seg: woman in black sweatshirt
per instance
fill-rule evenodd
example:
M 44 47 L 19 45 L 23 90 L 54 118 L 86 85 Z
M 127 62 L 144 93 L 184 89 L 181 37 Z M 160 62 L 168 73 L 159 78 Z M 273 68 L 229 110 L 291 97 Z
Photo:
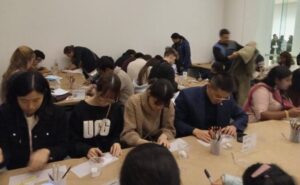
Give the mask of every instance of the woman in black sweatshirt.
M 47 163 L 64 159 L 67 155 L 67 149 L 68 145 L 67 140 L 67 122 L 65 114 L 60 108 L 53 105 L 49 85 L 46 79 L 38 72 L 19 72 L 12 76 L 8 82 L 8 89 L 6 97 L 6 103 L 0 106 L 0 162 L 2 166 L 5 166 L 9 169 L 13 169 L 28 166 L 30 170 L 34 171 L 43 168 Z
M 113 156 L 119 156 L 122 152 L 120 142 L 119 143 L 120 134 L 123 128 L 123 107 L 117 100 L 118 95 L 119 97 L 121 83 L 119 78 L 115 74 L 111 73 L 106 75 L 101 75 L 97 82 L 96 95 L 86 100 L 82 101 L 75 107 L 70 119 L 71 137 L 71 157 L 79 157 L 86 156 L 89 158 L 101 156 L 103 152 L 110 152 Z

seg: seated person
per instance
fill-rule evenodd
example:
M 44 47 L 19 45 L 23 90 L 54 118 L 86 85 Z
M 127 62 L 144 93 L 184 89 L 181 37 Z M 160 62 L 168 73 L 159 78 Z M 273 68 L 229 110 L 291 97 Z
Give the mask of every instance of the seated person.
M 288 90 L 288 97 L 290 97 L 292 101 L 294 106 L 296 107 L 300 107 L 300 68 L 298 69 L 294 71 L 293 70 L 292 84 Z
M 151 70 L 153 66 L 157 65 L 161 63 L 161 60 L 154 58 L 152 58 L 142 67 L 138 74 L 138 75 L 137 79 L 133 81 L 134 89 L 135 93 L 138 93 L 143 92 L 147 89 L 149 85 L 148 82 L 148 78 Z
M 280 53 L 279 57 L 278 64 L 282 66 L 285 66 L 290 69 L 291 66 L 294 65 L 294 61 L 291 54 L 289 52 L 285 51 L 281 53 Z
M 73 70 L 78 68 L 82 68 L 83 73 L 87 79 L 88 78 L 93 75 L 93 73 L 96 68 L 96 62 L 98 59 L 98 57 L 94 52 L 87 48 L 79 46 L 75 46 L 71 45 L 70 46 L 66 46 L 64 49 L 64 54 L 68 57 L 69 57 L 72 63 L 67 69 Z
M 211 184 L 212 185 L 296 185 L 296 184 L 293 178 L 282 169 L 278 166 L 274 164 L 264 164 L 259 163 L 252 165 L 246 169 L 242 177 L 243 178 L 233 176 L 226 174 L 225 174 L 219 179 Z
M 129 63 L 127 67 L 127 73 L 133 82 L 134 81 L 137 79 L 138 75 L 138 74 L 141 69 L 147 62 L 148 61 L 152 58 L 150 55 L 144 55 L 140 57 L 135 59 L 135 60 Z
M 45 55 L 42 51 L 38 50 L 34 50 L 35 55 L 35 59 L 33 63 L 33 69 L 37 70 L 43 74 L 43 73 L 47 73 L 50 72 L 47 68 L 39 66 L 42 61 L 45 60 Z
M 176 107 L 175 118 L 175 124 L 177 136 L 180 137 L 191 135 L 206 142 L 211 142 L 211 137 L 208 131 L 212 126 L 217 126 L 222 127 L 223 134 L 234 135 L 238 132 L 242 132 L 247 127 L 248 117 L 244 111 L 239 107 L 231 96 L 234 89 L 234 82 L 232 77 L 227 74 L 218 74 L 213 76 L 209 83 L 203 87 L 195 87 L 182 90 L 176 99 L 175 103 Z
M 259 83 L 253 86 L 250 90 L 248 97 L 244 106 L 244 110 L 246 111 L 249 116 L 249 123 L 260 121 L 269 120 L 280 120 L 285 118 L 294 117 L 300 117 L 300 108 L 294 108 L 293 104 L 289 98 L 287 97 L 286 92 L 291 85 L 292 77 L 292 73 L 287 67 L 283 66 L 277 66 L 272 68 L 265 79 L 264 79 Z
M 163 147 L 153 143 L 149 143 L 138 146 L 130 151 L 126 157 L 121 168 L 120 177 L 120 185 L 181 185 L 180 174 L 180 170 L 172 153 L 167 149 Z
M 97 71 L 100 76 L 103 74 L 113 73 L 117 75 L 119 78 L 121 82 L 120 95 L 119 99 L 121 103 L 125 104 L 128 98 L 134 93 L 134 89 L 133 84 L 130 78 L 127 73 L 123 71 L 120 67 L 115 66 L 114 61 L 112 58 L 113 57 L 106 56 L 102 56 L 97 63 L 96 67 Z
M 178 91 L 178 85 L 176 81 L 175 80 L 175 72 L 171 65 L 167 62 L 162 62 L 157 65 L 155 65 L 151 68 L 150 73 L 148 77 L 148 81 L 151 81 L 153 79 L 158 78 L 156 79 L 161 78 L 166 79 L 170 81 L 174 89 L 174 91 Z
M 174 92 L 173 88 L 171 84 L 168 80 L 164 79 L 159 79 L 152 82 L 149 88 L 145 92 L 131 96 L 127 102 L 125 107 L 124 116 L 124 127 L 123 131 L 121 135 L 121 140 L 130 146 L 136 146 L 142 144 L 151 142 L 155 142 L 161 145 L 168 147 L 171 145 L 169 141 L 175 137 L 174 118 L 174 106 L 171 100 L 173 96 Z
M 119 96 L 121 83 L 119 77 L 112 73 L 105 75 L 101 75 L 97 83 L 96 92 L 94 96 L 80 102 L 74 109 L 70 117 L 71 143 L 72 143 L 71 156 L 76 157 L 81 157 L 86 156 L 89 158 L 101 156 L 102 152 L 109 152 L 115 156 L 119 156 L 122 152 L 120 142 L 119 143 L 120 134 L 123 128 L 123 107 L 119 102 L 115 102 Z
M 116 60 L 115 65 L 119 67 L 122 67 L 124 62 L 130 58 L 134 57 L 135 53 L 136 54 L 135 50 L 131 49 L 128 49 L 127 51 L 122 54 L 122 56 L 121 56 Z
M 7 69 L 4 73 L 2 77 L 1 88 L 1 99 L 2 103 L 5 102 L 7 87 L 7 83 L 11 76 L 15 73 L 21 71 L 27 71 L 32 69 L 33 68 L 33 64 L 35 59 L 35 55 L 33 50 L 27 46 L 19 46 L 14 52 L 10 59 L 10 61 L 9 65 Z
M 47 80 L 38 72 L 17 72 L 9 81 L 6 102 L 0 106 L 0 147 L 2 151 L 2 165 L 6 166 L 8 170 L 27 166 L 33 171 L 42 169 L 48 162 L 63 160 L 67 155 L 68 140 L 67 136 L 68 124 L 64 111 L 59 107 L 55 106 L 52 102 L 51 91 Z

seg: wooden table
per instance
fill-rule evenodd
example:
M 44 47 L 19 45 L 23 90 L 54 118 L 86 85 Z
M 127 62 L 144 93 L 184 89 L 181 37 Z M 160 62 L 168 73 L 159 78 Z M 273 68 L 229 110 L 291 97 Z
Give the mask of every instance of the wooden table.
M 178 89 L 181 90 L 187 88 L 201 86 L 199 87 L 206 85 L 208 82 L 208 80 L 198 80 L 192 77 L 188 76 L 185 78 L 182 76 L 177 76 L 176 75 L 175 80 L 178 84 Z
M 84 82 L 86 81 L 83 75 L 83 74 L 78 73 L 74 73 L 58 72 L 59 73 L 55 75 L 62 77 L 62 79 L 60 82 L 60 87 L 63 89 L 68 90 L 71 94 L 73 89 L 86 88 L 86 86 L 84 86 Z M 65 106 L 71 106 L 75 105 L 80 102 L 80 100 L 72 98 L 72 96 L 71 96 L 66 99 L 62 101 L 57 102 L 55 103 L 56 105 Z M 70 84 L 69 80 L 70 76 L 74 77 L 75 81 L 71 90 L 70 85 Z M 50 85 L 51 87 L 51 83 L 50 81 Z
M 198 68 L 207 70 L 211 70 L 212 63 L 195 63 L 190 66 L 193 68 Z
M 203 172 L 204 168 L 208 169 L 214 180 L 224 173 L 240 176 L 242 175 L 244 170 L 250 165 L 258 162 L 271 163 L 275 163 L 282 167 L 286 171 L 293 176 L 299 181 L 300 179 L 300 144 L 291 143 L 282 136 L 282 133 L 287 136 L 289 135 L 289 124 L 285 121 L 269 121 L 250 124 L 246 132 L 248 134 L 255 133 L 257 136 L 257 146 L 254 151 L 247 154 L 240 153 L 241 144 L 234 141 L 232 149 L 222 150 L 220 157 L 209 154 L 209 147 L 202 146 L 193 136 L 182 138 L 189 143 L 189 159 L 179 159 L 176 152 L 173 153 L 177 161 L 181 171 L 182 185 L 204 185 L 209 183 Z M 105 167 L 101 175 L 96 178 L 87 177 L 79 178 L 71 172 L 67 178 L 68 185 L 76 185 L 80 184 L 89 185 L 98 185 L 105 184 L 110 181 L 118 178 L 119 173 L 123 160 L 130 149 L 125 149 L 124 154 L 119 160 Z M 13 170 L 0 173 L 0 185 L 7 185 L 9 181 L 9 177 L 15 175 L 24 173 L 28 170 L 25 168 Z M 78 159 L 72 159 L 56 162 L 62 165 L 75 165 L 85 161 L 86 161 L 85 157 Z M 238 163 L 234 162 L 232 156 L 232 152 L 236 159 Z

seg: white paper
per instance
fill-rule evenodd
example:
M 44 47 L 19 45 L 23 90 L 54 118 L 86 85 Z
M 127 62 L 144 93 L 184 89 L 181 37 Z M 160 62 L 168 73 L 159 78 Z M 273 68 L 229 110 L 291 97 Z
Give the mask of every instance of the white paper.
M 54 96 L 58 96 L 68 94 L 66 93 L 70 92 L 63 89 L 59 88 L 57 89 L 55 89 L 50 93 Z
M 179 94 L 179 90 L 178 92 L 176 92 L 171 100 L 175 105 L 175 101 Z
M 104 185 L 120 185 L 120 183 L 118 179 L 113 179 L 115 180 L 110 181 Z
M 45 78 L 50 81 L 58 81 L 62 79 L 62 77 L 54 75 L 47 75 Z
M 207 143 L 199 139 L 196 140 L 202 145 L 206 147 L 210 147 L 210 143 Z
M 80 69 L 70 70 L 62 70 L 62 72 L 69 73 L 78 74 L 82 74 L 82 69 L 78 68 Z
M 49 180 L 49 176 L 47 175 L 52 173 L 52 169 L 45 169 L 47 170 L 37 171 L 39 172 L 27 173 L 10 177 L 9 180 L 9 185 L 22 185 L 28 183 L 33 183 L 31 184 L 39 183 L 43 181 L 45 181 Z M 65 165 L 59 167 L 59 170 L 65 172 L 67 169 Z
M 88 175 L 89 173 L 90 175 L 91 163 L 89 161 L 85 161 L 87 162 L 84 162 L 72 168 L 71 171 L 75 174 L 80 178 L 81 178 Z M 101 157 L 103 160 L 103 167 L 104 167 L 109 164 L 114 162 L 119 159 L 118 158 L 113 156 L 109 153 L 104 153 Z
M 184 147 L 188 146 L 188 143 L 182 139 L 178 139 L 174 140 L 173 142 L 171 142 L 169 150 L 172 152 L 174 152 L 181 149 L 186 148 Z
M 241 148 L 242 152 L 248 152 L 252 150 L 256 147 L 256 141 L 257 139 L 256 134 L 249 134 L 243 137 L 243 139 L 242 150 Z

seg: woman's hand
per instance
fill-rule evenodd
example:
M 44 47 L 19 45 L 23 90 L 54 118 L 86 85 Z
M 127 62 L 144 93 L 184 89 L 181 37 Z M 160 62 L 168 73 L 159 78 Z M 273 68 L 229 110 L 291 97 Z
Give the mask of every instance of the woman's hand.
M 111 147 L 110 152 L 113 156 L 118 157 L 121 155 L 122 155 L 122 151 L 121 146 L 119 143 L 114 143 Z
M 90 148 L 87 154 L 87 158 L 90 159 L 91 158 L 98 157 L 102 156 L 102 152 L 99 148 L 95 147 L 96 148 Z
M 167 137 L 164 133 L 162 134 L 161 134 L 157 141 L 157 144 L 161 145 L 167 148 L 170 148 L 170 142 L 169 142 Z
M 34 152 L 30 155 L 30 158 L 28 166 L 30 171 L 36 171 L 42 169 L 47 163 L 49 159 L 50 154 L 50 150 L 45 148 L 41 149 L 40 149 Z
M 0 150 L 0 162 L 1 164 L 4 160 L 4 158 L 3 153 L 1 147 Z

